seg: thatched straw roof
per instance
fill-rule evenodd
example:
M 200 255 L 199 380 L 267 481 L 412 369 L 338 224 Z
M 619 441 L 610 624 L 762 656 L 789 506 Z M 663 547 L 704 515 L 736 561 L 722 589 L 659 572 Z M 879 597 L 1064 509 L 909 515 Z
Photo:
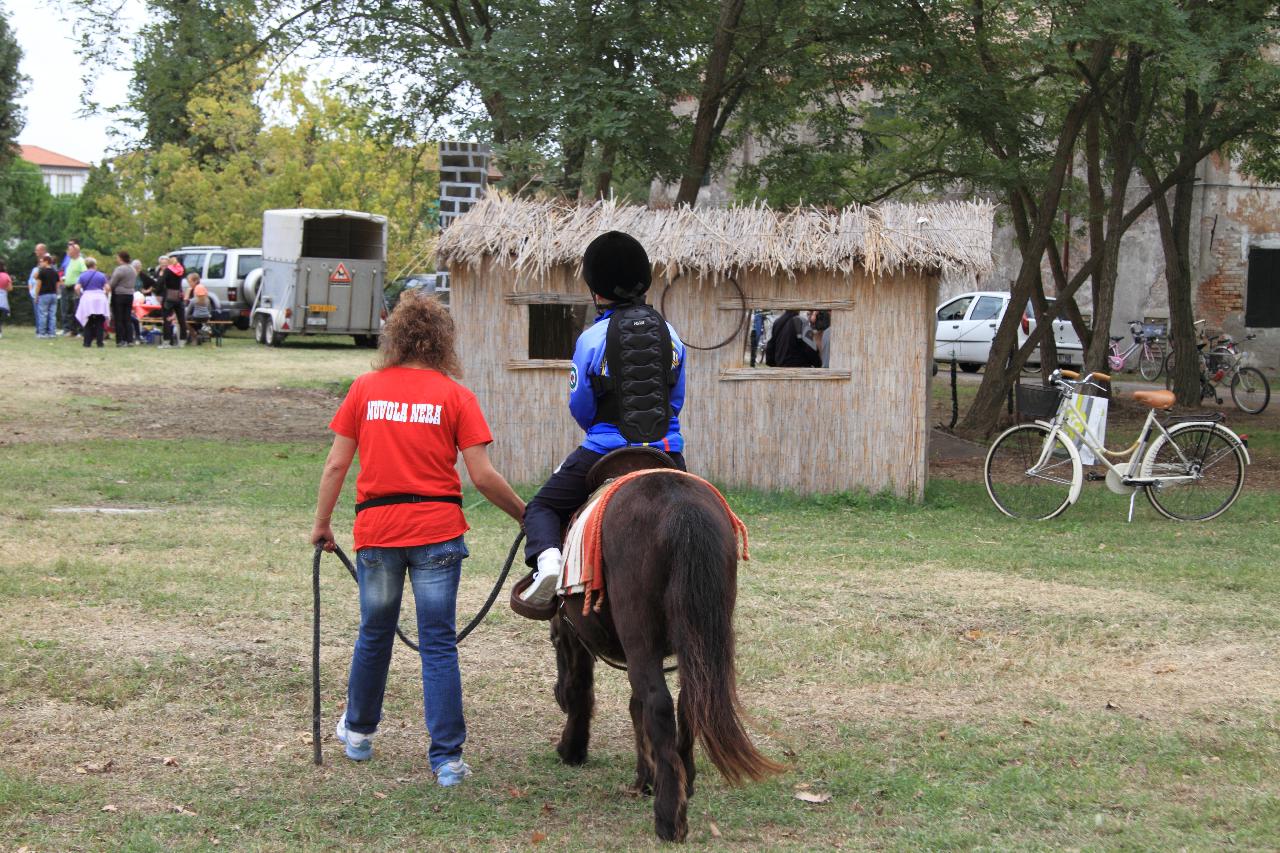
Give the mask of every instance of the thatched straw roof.
M 983 203 L 944 203 L 924 205 L 885 204 L 875 207 L 852 207 L 833 212 L 810 208 L 781 213 L 762 205 L 721 209 L 654 210 L 604 201 L 582 207 L 550 202 L 523 200 L 491 193 L 442 233 L 437 251 L 443 261 L 473 265 L 490 256 L 524 273 L 539 276 L 560 265 L 578 265 L 589 241 L 607 230 L 621 230 L 642 242 L 655 266 L 669 271 L 716 275 L 752 268 L 780 274 L 826 270 L 848 274 L 859 267 L 875 277 L 907 269 L 974 274 L 990 271 L 993 206 Z

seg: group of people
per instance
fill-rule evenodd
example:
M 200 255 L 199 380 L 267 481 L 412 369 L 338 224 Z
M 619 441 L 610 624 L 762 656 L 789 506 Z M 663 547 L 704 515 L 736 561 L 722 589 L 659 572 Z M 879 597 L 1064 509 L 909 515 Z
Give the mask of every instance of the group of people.
M 186 273 L 178 257 L 160 256 L 156 269 L 147 270 L 125 250 L 116 253 L 110 275 L 99 269 L 98 259 L 83 256 L 78 242 L 70 241 L 60 263 L 42 242 L 35 247 L 36 262 L 27 279 L 36 322 L 35 337 L 45 339 L 81 336 L 85 348 L 95 345 L 103 348 L 108 329 L 114 335 L 116 347 L 138 346 L 142 340 L 141 318 L 158 312 L 163 319 L 165 347 L 179 347 L 189 340 L 188 318 L 196 330 L 218 316 L 221 307 L 216 296 L 201 283 L 199 272 Z M 14 282 L 0 261 L 0 315 L 9 315 L 8 297 Z
M 629 235 L 611 231 L 593 240 L 584 253 L 583 274 L 598 314 L 577 340 L 569 380 L 568 407 L 586 435 L 527 506 L 490 462 L 487 447 L 494 440 L 474 394 L 455 380 L 460 374 L 453 317 L 436 299 L 405 294 L 381 333 L 379 367 L 355 380 L 329 426 L 336 435 L 321 476 L 311 543 L 333 551 L 335 543 L 331 517 L 352 459 L 359 453 L 354 532 L 361 621 L 351 661 L 346 708 L 335 729 L 349 759 L 369 760 L 378 727 L 406 573 L 415 598 L 430 765 L 440 786 L 456 785 L 472 774 L 462 755 L 466 735 L 455 633 L 456 598 L 462 561 L 468 554 L 460 479 L 455 466 L 459 452 L 473 484 L 490 501 L 524 526 L 527 536 L 525 562 L 533 571 L 522 596 L 532 606 L 549 604 L 560 590 L 562 529 L 588 498 L 587 473 L 607 452 L 631 445 L 664 450 L 682 470 L 684 445 L 679 419 L 685 392 L 685 347 L 675 330 L 643 298 L 651 283 L 651 266 L 642 245 Z

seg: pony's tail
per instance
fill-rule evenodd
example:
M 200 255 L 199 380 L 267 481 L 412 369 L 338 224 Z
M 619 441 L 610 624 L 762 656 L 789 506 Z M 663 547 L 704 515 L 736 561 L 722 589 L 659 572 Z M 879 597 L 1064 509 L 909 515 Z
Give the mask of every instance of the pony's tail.
M 786 769 L 757 751 L 742 724 L 736 688 L 733 617 L 735 586 L 733 579 L 737 540 L 721 509 L 699 501 L 673 502 L 660 534 L 668 546 L 671 568 L 670 581 L 664 601 L 670 635 L 677 657 L 681 689 L 681 721 L 687 721 L 713 763 L 731 785 L 750 779 L 757 781 Z

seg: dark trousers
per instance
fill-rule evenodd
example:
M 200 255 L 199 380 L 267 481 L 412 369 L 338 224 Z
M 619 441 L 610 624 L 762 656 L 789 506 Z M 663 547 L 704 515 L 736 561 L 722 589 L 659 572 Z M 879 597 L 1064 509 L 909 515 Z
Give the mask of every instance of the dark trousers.
M 117 345 L 124 345 L 130 343 L 136 339 L 134 332 L 134 320 L 132 312 L 133 294 L 117 294 L 113 293 L 111 297 L 111 306 L 113 327 L 115 331 Z
M 59 324 L 66 332 L 79 333 L 81 327 L 75 315 L 79 297 L 76 293 L 73 286 L 64 286 L 60 296 L 58 307 L 59 315 Z
M 169 329 L 173 327 L 168 324 L 171 314 L 175 315 L 178 328 L 174 329 L 173 336 L 171 343 L 177 345 L 180 331 L 180 337 L 184 340 L 188 338 L 187 324 L 183 300 L 176 300 L 164 299 L 162 308 L 166 323 L 166 337 L 169 333 Z
M 561 548 L 564 529 L 572 516 L 586 501 L 590 495 L 585 481 L 590 468 L 604 455 L 579 446 L 565 459 L 526 507 L 524 518 L 526 534 L 525 563 L 534 568 L 539 554 L 550 548 Z M 687 469 L 681 453 L 670 453 L 671 458 L 682 471 Z
M 87 323 L 83 328 L 83 346 L 86 348 L 90 347 L 92 343 L 96 343 L 99 348 L 104 347 L 104 338 L 105 316 L 98 314 L 94 314 L 89 316 Z

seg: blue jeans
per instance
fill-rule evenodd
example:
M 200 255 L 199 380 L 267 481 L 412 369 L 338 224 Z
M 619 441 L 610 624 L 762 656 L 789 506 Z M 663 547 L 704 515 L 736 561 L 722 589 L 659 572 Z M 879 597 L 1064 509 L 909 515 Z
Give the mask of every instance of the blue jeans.
M 58 294 L 40 294 L 36 304 L 37 313 L 36 332 L 38 336 L 44 335 L 51 336 L 56 335 L 56 313 L 58 301 Z
M 429 760 L 433 771 L 446 762 L 460 758 L 466 735 L 456 641 L 455 610 L 462 560 L 469 554 L 462 536 L 448 541 L 415 547 L 366 547 L 357 552 L 361 621 L 350 670 L 346 724 L 350 731 L 372 735 L 380 722 L 386 683 L 407 570 L 414 595 L 422 672 L 425 723 L 430 736 Z

